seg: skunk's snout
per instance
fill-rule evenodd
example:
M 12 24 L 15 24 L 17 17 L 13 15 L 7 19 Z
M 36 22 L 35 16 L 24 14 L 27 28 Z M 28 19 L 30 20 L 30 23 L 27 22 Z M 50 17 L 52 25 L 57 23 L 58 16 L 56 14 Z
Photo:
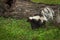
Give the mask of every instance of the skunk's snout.
M 28 23 L 30 20 L 28 16 L 27 21 Z

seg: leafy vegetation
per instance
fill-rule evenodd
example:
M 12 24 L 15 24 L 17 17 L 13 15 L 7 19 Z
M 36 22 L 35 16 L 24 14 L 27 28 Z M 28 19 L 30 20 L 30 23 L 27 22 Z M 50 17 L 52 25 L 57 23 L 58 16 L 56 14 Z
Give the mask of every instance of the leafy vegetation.
M 45 28 L 41 28 L 34 30 L 32 30 L 29 22 L 28 23 L 26 19 L 20 19 L 16 20 L 18 19 L 6 18 L 0 17 L 0 40 L 60 40 L 60 29 L 59 31 L 58 27 L 49 26 L 49 25 L 47 26 L 51 27 L 47 29 Z
M 51 4 L 60 4 L 60 0 L 30 0 L 33 2 L 40 3 Z

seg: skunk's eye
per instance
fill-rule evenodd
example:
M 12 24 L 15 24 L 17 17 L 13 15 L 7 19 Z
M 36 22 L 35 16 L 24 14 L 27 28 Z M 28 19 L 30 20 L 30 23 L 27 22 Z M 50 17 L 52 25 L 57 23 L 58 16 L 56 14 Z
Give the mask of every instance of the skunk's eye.
M 37 21 L 41 23 L 41 20 L 40 19 Z

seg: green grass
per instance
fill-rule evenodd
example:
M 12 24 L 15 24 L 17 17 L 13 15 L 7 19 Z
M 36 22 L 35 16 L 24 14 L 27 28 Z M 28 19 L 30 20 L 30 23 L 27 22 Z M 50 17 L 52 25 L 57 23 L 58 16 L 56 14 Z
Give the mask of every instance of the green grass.
M 32 30 L 30 26 L 30 23 L 26 22 L 26 19 L 23 19 L 19 20 L 21 19 L 18 20 L 10 18 L 6 18 L 0 17 L 0 40 L 60 40 L 60 30 L 59 30 L 57 26 L 57 28 L 53 28 L 53 26 L 48 26 L 50 27 L 52 27 L 46 30 L 46 28 L 40 28 L 36 30 Z
M 30 0 L 33 2 L 40 3 L 51 4 L 60 4 L 60 0 Z

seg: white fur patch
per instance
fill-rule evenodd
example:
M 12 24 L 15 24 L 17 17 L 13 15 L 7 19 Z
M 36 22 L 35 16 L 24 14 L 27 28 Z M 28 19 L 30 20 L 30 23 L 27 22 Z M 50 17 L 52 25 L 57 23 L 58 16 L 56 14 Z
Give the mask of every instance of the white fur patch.
M 40 17 L 41 22 L 45 21 L 43 20 L 47 21 L 47 19 L 44 15 L 43 17 Z
M 44 19 L 46 22 L 47 20 L 48 19 L 44 16 L 40 17 L 41 16 L 32 16 L 34 17 L 29 17 L 30 20 L 34 19 L 38 21 L 40 19 L 43 24 Z
M 32 20 L 33 19 L 37 20 L 40 19 L 40 16 L 32 16 L 34 17 L 30 17 L 28 18 Z
M 34 18 L 30 17 L 28 18 L 32 20 Z

